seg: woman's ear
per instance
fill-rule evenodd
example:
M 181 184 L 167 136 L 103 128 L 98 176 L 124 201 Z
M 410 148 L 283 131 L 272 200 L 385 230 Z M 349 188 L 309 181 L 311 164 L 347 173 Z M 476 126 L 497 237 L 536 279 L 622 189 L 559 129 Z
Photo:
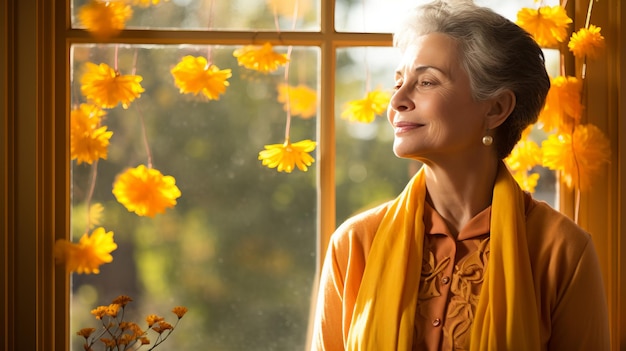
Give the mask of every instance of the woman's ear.
M 500 94 L 495 98 L 491 99 L 491 105 L 490 109 L 487 114 L 486 119 L 487 129 L 494 129 L 503 123 L 508 117 L 512 112 L 516 104 L 516 96 L 511 90 L 507 89 Z

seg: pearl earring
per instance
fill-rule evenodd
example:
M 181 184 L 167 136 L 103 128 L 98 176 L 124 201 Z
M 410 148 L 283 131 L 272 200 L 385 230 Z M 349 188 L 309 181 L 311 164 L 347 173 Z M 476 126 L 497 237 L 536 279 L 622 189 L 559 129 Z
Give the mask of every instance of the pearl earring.
M 488 146 L 492 144 L 493 142 L 493 137 L 489 135 L 487 135 L 482 138 L 482 143 L 486 146 Z

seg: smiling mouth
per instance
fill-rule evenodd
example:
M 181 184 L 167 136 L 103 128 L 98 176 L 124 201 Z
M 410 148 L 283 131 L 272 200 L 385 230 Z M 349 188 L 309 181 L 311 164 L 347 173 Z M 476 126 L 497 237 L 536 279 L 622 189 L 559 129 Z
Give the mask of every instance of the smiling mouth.
M 424 126 L 423 124 L 414 123 L 408 122 L 396 122 L 398 123 L 394 123 L 394 130 L 396 134 L 402 133 L 417 129 Z

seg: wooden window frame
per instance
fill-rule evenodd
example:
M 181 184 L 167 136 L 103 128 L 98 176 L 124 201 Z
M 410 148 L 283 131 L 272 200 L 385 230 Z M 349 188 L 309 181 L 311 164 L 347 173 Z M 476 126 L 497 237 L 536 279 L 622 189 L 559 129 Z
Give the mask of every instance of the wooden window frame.
M 0 324 L 3 334 L 0 343 L 4 350 L 69 350 L 69 276 L 53 263 L 53 241 L 69 236 L 69 151 L 68 142 L 69 96 L 69 49 L 71 44 L 93 42 L 86 32 L 70 28 L 69 0 L 5 0 L 0 5 L 0 109 L 2 116 L 0 127 L 0 181 L 2 188 L 0 203 L 2 239 L 0 243 L 1 319 Z M 607 42 L 606 54 L 588 66 L 588 121 L 600 127 L 610 137 L 612 153 L 611 162 L 597 179 L 593 191 L 581 194 L 580 224 L 592 233 L 600 258 L 608 298 L 613 351 L 626 347 L 626 240 L 620 240 L 625 231 L 622 218 L 626 218 L 626 177 L 622 174 L 626 159 L 626 122 L 626 91 L 623 84 L 626 74 L 620 67 L 626 60 L 625 30 L 626 6 L 621 6 L 620 0 L 604 0 L 594 4 L 593 23 L 601 27 Z M 337 48 L 356 46 L 390 46 L 390 34 L 338 33 L 334 31 L 334 1 L 322 0 L 321 32 L 214 32 L 126 31 L 115 41 L 133 44 L 229 44 L 236 45 L 268 41 L 274 44 L 316 46 L 321 49 L 321 109 L 318 121 L 318 241 L 318 267 L 329 238 L 335 227 L 334 152 L 334 95 L 335 57 Z M 576 27 L 584 23 L 588 1 L 576 0 L 570 6 Z M 574 194 L 564 190 L 559 196 L 562 211 L 571 216 L 574 210 Z

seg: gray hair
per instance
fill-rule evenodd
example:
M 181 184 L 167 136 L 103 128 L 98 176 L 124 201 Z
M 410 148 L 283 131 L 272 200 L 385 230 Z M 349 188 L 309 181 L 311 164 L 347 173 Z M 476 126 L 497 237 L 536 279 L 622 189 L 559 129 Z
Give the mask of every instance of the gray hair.
M 536 122 L 543 106 L 550 86 L 550 79 L 546 71 L 543 52 L 531 35 L 512 22 L 488 8 L 478 6 L 467 0 L 437 0 L 414 9 L 394 34 L 394 45 L 403 51 L 410 47 L 417 37 L 431 33 L 440 33 L 448 35 L 457 41 L 461 55 L 460 62 L 468 74 L 474 99 L 478 101 L 486 100 L 497 96 L 506 90 L 510 90 L 516 95 L 516 106 L 506 121 L 495 130 L 494 143 L 499 158 L 502 159 L 509 155 L 526 127 Z

